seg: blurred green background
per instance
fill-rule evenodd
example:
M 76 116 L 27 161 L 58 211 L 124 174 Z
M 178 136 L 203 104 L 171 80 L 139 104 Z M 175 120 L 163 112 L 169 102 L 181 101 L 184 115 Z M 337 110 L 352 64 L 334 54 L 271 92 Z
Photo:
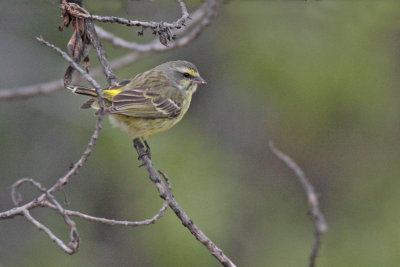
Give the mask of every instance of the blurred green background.
M 122 80 L 168 60 L 185 59 L 195 63 L 208 84 L 197 92 L 188 113 L 180 124 L 169 131 L 149 138 L 155 165 L 168 174 L 177 200 L 201 229 L 239 266 L 307 266 L 313 231 L 303 190 L 292 172 L 271 154 L 266 144 L 272 140 L 302 167 L 320 194 L 321 207 L 330 228 L 324 237 L 317 266 L 400 266 L 400 89 L 400 1 L 241 1 L 237 0 L 221 6 L 214 22 L 196 41 L 183 49 L 153 55 L 115 72 Z M 79 252 L 72 256 L 65 254 L 44 234 L 20 217 L 0 222 L 0 266 L 220 266 L 206 249 L 183 227 L 170 209 L 164 218 L 149 227 L 131 228 L 103 225 L 76 219 L 82 240 Z M 19 178 L 32 177 L 47 186 L 52 185 L 84 151 L 95 124 L 94 112 L 78 109 L 85 99 L 63 90 L 49 95 L 0 103 L 0 212 L 12 207 L 10 185 Z M 65 188 L 70 204 L 68 208 L 103 217 L 137 220 L 152 217 L 163 204 L 143 168 L 138 168 L 137 156 L 128 135 L 111 127 L 107 120 L 93 154 L 87 163 Z M 55 52 L 39 44 L 33 37 L 41 36 L 64 49 L 72 29 L 60 33 L 56 27 L 61 23 L 58 0 L 0 1 L 0 88 L 14 88 L 61 78 L 67 65 Z M 86 1 L 86 6 L 91 13 L 129 17 L 137 19 L 170 21 L 180 15 L 175 1 Z M 34 210 L 33 215 L 66 239 L 68 232 L 60 216 L 49 210 Z M 142 42 L 153 37 L 148 31 L 143 39 L 136 36 L 137 29 L 113 24 L 103 26 L 128 40 Z M 127 52 L 103 42 L 111 60 Z M 26 185 L 22 189 L 25 201 L 39 194 L 33 189 Z M 188 1 L 190 10 L 194 10 L 200 1 Z M 92 52 L 92 65 L 98 65 Z

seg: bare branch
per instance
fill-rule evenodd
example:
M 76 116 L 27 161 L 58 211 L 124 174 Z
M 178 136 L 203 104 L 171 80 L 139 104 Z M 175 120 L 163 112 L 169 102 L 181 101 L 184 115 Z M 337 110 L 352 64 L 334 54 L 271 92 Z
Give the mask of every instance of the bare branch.
M 187 10 L 186 5 L 183 0 L 177 0 L 181 8 L 182 15 L 179 19 L 174 22 L 170 23 L 166 22 L 156 22 L 152 21 L 148 22 L 136 20 L 132 20 L 113 16 L 104 16 L 94 15 L 83 12 L 82 13 L 80 8 L 76 8 L 77 5 L 72 3 L 63 3 L 63 8 L 70 14 L 75 17 L 93 20 L 94 21 L 114 23 L 118 23 L 123 24 L 127 26 L 133 26 L 146 28 L 159 29 L 163 28 L 174 29 L 178 29 L 184 26 L 186 21 L 189 17 L 189 14 Z
M 44 187 L 38 182 L 30 178 L 22 178 L 14 183 L 11 187 L 11 192 L 12 200 L 15 205 L 19 205 L 22 200 L 22 196 L 17 191 L 19 187 L 25 183 L 29 183 L 31 184 L 43 193 L 47 192 L 46 191 L 46 188 Z
M 155 40 L 147 44 L 141 44 L 130 42 L 118 37 L 111 33 L 96 25 L 95 27 L 99 37 L 106 40 L 111 42 L 114 45 L 126 49 L 139 52 L 157 52 L 162 51 L 169 50 L 181 47 L 186 45 L 198 37 L 201 32 L 210 24 L 211 20 L 216 14 L 217 0 L 211 0 L 202 4 L 203 5 L 190 15 L 192 19 L 188 22 L 186 27 L 179 30 L 175 33 L 177 37 L 183 36 L 182 38 L 178 39 L 168 47 L 161 45 L 159 41 Z M 186 35 L 184 35 L 188 30 L 192 26 L 196 25 L 197 22 L 199 24 Z
M 65 210 L 52 194 L 48 191 L 46 191 L 46 197 L 48 201 L 52 203 L 57 211 L 63 216 L 65 223 L 69 226 L 70 230 L 70 242 L 68 246 L 74 250 L 75 251 L 77 251 L 80 242 L 78 233 L 75 222 L 69 218 L 69 216 L 65 211 Z
M 96 88 L 100 88 L 100 85 L 84 70 L 65 52 L 61 50 L 61 49 L 46 41 L 41 37 L 37 37 L 36 39 L 43 44 L 51 48 L 57 52 L 67 61 L 74 67 L 74 69 L 78 71 L 92 86 Z
M 163 182 L 159 174 L 153 165 L 152 161 L 150 159 L 147 155 L 144 147 L 140 139 L 137 138 L 133 140 L 134 146 L 137 151 L 138 155 L 143 155 L 140 157 L 143 164 L 146 168 L 149 174 L 149 178 L 155 185 L 159 193 L 160 197 L 167 201 L 169 206 L 174 212 L 181 221 L 184 226 L 195 236 L 197 240 L 201 242 L 222 265 L 227 266 L 236 266 L 224 253 L 221 249 L 214 244 L 211 239 L 206 236 L 194 223 L 186 213 L 180 206 L 175 199 L 167 185 Z M 163 177 L 167 176 L 161 172 Z
M 176 21 L 171 23 L 163 22 L 146 22 L 111 16 L 104 16 L 92 15 L 78 4 L 69 2 L 65 0 L 63 0 L 61 4 L 61 8 L 62 12 L 64 18 L 63 23 L 60 27 L 60 31 L 61 30 L 69 25 L 71 21 L 76 22 L 80 25 L 83 20 L 90 21 L 109 22 L 114 23 L 114 22 L 122 24 L 129 26 L 133 26 L 142 27 L 142 30 L 138 32 L 139 35 L 143 35 L 144 30 L 148 28 L 152 29 L 154 34 L 158 35 L 160 43 L 161 43 L 165 46 L 168 46 L 169 42 L 173 41 L 176 37 L 171 33 L 171 29 L 179 29 L 185 26 L 186 20 L 190 19 L 185 2 L 182 0 L 177 0 L 181 8 L 181 12 L 182 16 Z M 75 37 L 73 37 L 71 43 L 75 43 Z M 92 25 L 92 22 L 88 23 Z M 81 33 L 83 31 L 78 31 Z
M 56 80 L 44 83 L 16 88 L 8 89 L 0 89 L 0 100 L 8 100 L 38 96 L 48 94 L 55 92 L 64 87 L 64 83 L 63 79 Z M 109 63 L 113 69 L 118 69 L 138 60 L 141 56 L 137 54 L 133 55 L 132 53 L 128 54 Z M 100 67 L 91 71 L 91 76 L 94 77 L 100 76 L 102 73 L 102 68 Z M 73 77 L 72 83 L 77 83 L 85 79 L 81 76 Z
M 312 185 L 309 181 L 305 174 L 302 170 L 290 157 L 279 150 L 275 147 L 273 142 L 271 140 L 269 143 L 270 150 L 282 161 L 292 170 L 294 171 L 303 188 L 306 193 L 308 200 L 309 208 L 311 216 L 314 226 L 314 240 L 310 257 L 310 261 L 309 266 L 314 267 L 316 263 L 316 260 L 320 246 L 321 241 L 321 237 L 328 229 L 325 219 L 319 208 L 318 197 Z
M 190 18 L 187 8 L 187 7 L 184 1 L 182 0 L 177 0 L 177 1 L 179 4 L 181 8 L 181 12 L 182 16 L 181 19 L 184 18 L 185 20 Z
M 106 53 L 102 46 L 100 41 L 98 37 L 93 23 L 90 19 L 86 21 L 86 26 L 88 34 L 89 39 L 95 50 L 102 67 L 104 73 L 106 77 L 109 84 L 113 85 L 117 83 L 117 79 L 115 74 L 111 67 Z
M 100 86 L 92 77 L 88 74 L 63 51 L 57 47 L 40 38 L 37 39 L 47 46 L 55 50 L 75 68 L 92 86 L 96 88 L 98 96 L 99 107 L 98 118 L 95 129 L 87 148 L 81 157 L 66 174 L 58 180 L 56 184 L 47 191 L 51 194 L 61 189 L 62 185 L 66 184 L 68 182 L 72 175 L 76 173 L 83 165 L 87 160 L 91 153 L 97 141 L 100 132 L 102 128 L 102 121 L 104 114 L 104 101 L 102 97 Z
M 47 234 L 52 241 L 53 241 L 67 253 L 69 254 L 73 254 L 77 251 L 74 248 L 67 245 L 60 239 L 49 229 L 38 221 L 33 217 L 32 216 L 29 211 L 25 209 L 23 212 L 23 214 L 27 220 L 37 227 L 40 231 L 41 230 Z
M 100 27 L 95 25 L 96 31 L 99 37 L 111 42 L 115 45 L 120 47 L 139 52 L 130 53 L 110 62 L 111 69 L 118 69 L 134 62 L 152 52 L 162 52 L 182 47 L 187 45 L 196 39 L 202 32 L 206 26 L 210 24 L 211 20 L 215 15 L 215 9 L 217 5 L 217 0 L 210 0 L 209 2 L 205 3 L 198 9 L 189 16 L 193 19 L 188 21 L 187 27 L 183 28 L 176 33 L 177 35 L 182 37 L 178 39 L 168 47 L 161 45 L 157 39 L 145 45 L 128 42 L 106 31 Z M 0 90 L 0 100 L 7 100 L 37 96 L 52 93 L 62 88 L 64 84 L 62 79 L 60 79 L 44 83 L 16 88 Z M 92 77 L 98 77 L 102 72 L 102 68 L 98 68 L 90 72 Z M 82 77 L 74 77 L 71 83 L 76 83 L 82 81 Z M 188 32 L 188 28 L 201 20 L 200 23 Z M 111 85 L 114 79 L 113 78 L 109 78 Z M 104 73 L 108 73 L 107 71 L 103 71 Z
M 95 87 L 98 92 L 98 100 L 100 108 L 95 129 L 87 148 L 84 152 L 81 157 L 66 174 L 57 181 L 50 189 L 46 190 L 40 183 L 28 178 L 21 179 L 15 183 L 12 188 L 12 196 L 14 203 L 19 203 L 20 199 L 16 192 L 19 186 L 27 182 L 31 183 L 43 193 L 42 195 L 26 204 L 4 212 L 0 212 L 0 219 L 11 218 L 17 215 L 23 215 L 32 223 L 41 230 L 42 230 L 67 253 L 72 254 L 76 252 L 79 246 L 79 236 L 74 221 L 71 220 L 62 207 L 57 201 L 53 195 L 53 193 L 61 189 L 78 170 L 85 163 L 92 152 L 97 140 L 102 127 L 102 121 L 104 114 L 104 102 L 101 96 L 100 87 L 98 83 L 89 75 L 75 63 L 73 59 L 66 54 L 65 52 L 51 44 L 41 38 L 36 38 L 42 43 L 56 51 L 66 60 L 89 82 Z M 70 242 L 67 246 L 47 228 L 30 215 L 29 210 L 41 205 L 46 201 L 50 201 L 63 217 L 70 230 Z
M 56 80 L 49 82 L 33 85 L 26 86 L 18 88 L 6 89 L 1 89 L 0 92 L 0 100 L 9 100 L 19 98 L 25 98 L 35 96 L 43 95 L 52 93 L 59 90 L 59 89 L 63 87 L 63 81 L 61 78 L 60 80 Z
M 117 225 L 133 227 L 141 226 L 145 226 L 153 224 L 158 220 L 165 215 L 165 211 L 166 211 L 168 207 L 168 203 L 166 202 L 165 201 L 162 207 L 152 218 L 141 221 L 124 221 L 112 219 L 104 218 L 97 217 L 89 215 L 76 211 L 75 211 L 64 209 L 65 214 L 71 216 L 73 216 L 81 218 L 85 220 L 111 225 Z M 53 209 L 57 209 L 58 208 L 54 205 L 48 202 L 44 202 L 42 205 Z

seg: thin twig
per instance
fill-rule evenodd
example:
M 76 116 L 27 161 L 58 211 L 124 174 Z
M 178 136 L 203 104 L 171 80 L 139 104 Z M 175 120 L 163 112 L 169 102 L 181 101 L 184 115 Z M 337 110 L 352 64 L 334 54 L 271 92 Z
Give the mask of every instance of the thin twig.
M 70 230 L 70 242 L 68 246 L 74 250 L 75 251 L 77 251 L 79 247 L 80 241 L 79 234 L 75 223 L 69 216 L 65 211 L 65 210 L 52 194 L 48 191 L 45 191 L 48 202 L 52 203 L 57 211 L 63 216 L 65 223 L 69 226 Z
M 319 208 L 318 197 L 312 185 L 309 181 L 305 174 L 302 170 L 289 156 L 285 154 L 275 147 L 273 142 L 271 140 L 269 143 L 270 150 L 282 161 L 292 170 L 294 171 L 303 188 L 306 193 L 308 200 L 309 208 L 311 216 L 312 221 L 314 225 L 314 240 L 310 257 L 310 261 L 309 266 L 314 267 L 316 263 L 316 258 L 317 258 L 321 242 L 321 237 L 328 229 L 325 219 L 322 213 Z
M 22 200 L 22 196 L 18 192 L 19 187 L 25 183 L 30 183 L 40 191 L 43 193 L 45 193 L 47 189 L 44 187 L 38 182 L 31 178 L 22 178 L 14 183 L 11 187 L 11 195 L 14 205 L 19 205 Z
M 203 244 L 220 263 L 224 266 L 236 266 L 224 253 L 219 247 L 214 244 L 212 240 L 205 235 L 194 223 L 186 213 L 180 206 L 175 199 L 167 185 L 163 182 L 159 174 L 153 165 L 152 161 L 149 158 L 145 152 L 145 149 L 140 139 L 137 138 L 133 140 L 134 146 L 137 151 L 138 155 L 142 155 L 141 160 L 144 165 L 148 171 L 150 180 L 155 184 L 161 198 L 167 200 L 170 207 L 181 221 L 184 226 L 195 236 L 197 240 Z M 163 176 L 166 177 L 164 173 Z
M 181 8 L 181 14 L 182 14 L 181 18 L 185 18 L 186 19 L 190 18 L 187 8 L 186 3 L 182 0 L 177 0 L 177 1 L 179 4 Z
M 47 191 L 51 194 L 56 191 L 60 190 L 63 185 L 67 183 L 71 176 L 77 172 L 83 165 L 87 160 L 96 144 L 99 134 L 102 128 L 102 120 L 104 115 L 104 101 L 101 94 L 101 89 L 99 84 L 88 74 L 70 57 L 65 52 L 46 41 L 42 38 L 36 38 L 41 42 L 47 46 L 55 50 L 75 68 L 92 86 L 96 88 L 98 95 L 99 111 L 97 112 L 98 118 L 95 130 L 89 143 L 87 148 L 78 162 L 74 164 L 72 168 L 68 171 L 66 175 L 60 178 L 56 184 Z
M 106 31 L 100 27 L 95 25 L 96 31 L 100 38 L 104 39 L 113 43 L 114 45 L 131 50 L 141 52 L 139 53 L 130 53 L 110 62 L 111 69 L 118 69 L 134 62 L 152 52 L 160 52 L 167 51 L 185 46 L 194 41 L 211 21 L 212 17 L 215 16 L 215 9 L 217 2 L 216 0 L 211 0 L 207 3 L 205 3 L 198 9 L 189 16 L 193 19 L 188 21 L 187 27 L 182 29 L 177 32 L 177 36 L 182 36 L 182 38 L 177 39 L 168 47 L 161 45 L 157 39 L 145 45 L 128 42 Z M 58 80 L 16 88 L 4 89 L 0 89 L 0 100 L 9 100 L 43 95 L 52 93 L 64 87 L 63 79 Z M 97 68 L 90 72 L 92 77 L 98 77 L 102 72 L 102 68 Z M 71 83 L 77 83 L 82 81 L 83 77 L 74 77 Z M 192 29 L 188 32 L 189 27 L 201 20 L 202 19 L 199 25 Z M 207 14 L 205 17 L 205 11 L 207 7 Z
M 29 221 L 39 229 L 46 233 L 52 241 L 53 241 L 67 253 L 70 254 L 74 254 L 76 251 L 68 245 L 67 245 L 59 238 L 48 228 L 38 221 L 32 216 L 28 210 L 23 210 L 23 212 L 22 212 L 26 219 Z
M 64 81 L 65 80 L 61 79 L 56 80 L 39 84 L 26 86 L 17 88 L 7 89 L 0 89 L 0 100 L 11 100 L 15 99 L 32 97 L 37 96 L 49 94 L 55 92 L 64 87 Z M 134 62 L 142 56 L 136 53 L 130 53 L 122 57 L 110 62 L 111 68 L 115 69 L 119 69 L 133 62 Z M 102 68 L 100 67 L 91 71 L 90 76 L 95 77 L 102 75 Z M 77 76 L 72 79 L 72 83 L 76 83 L 80 82 L 85 79 L 81 76 Z
M 97 35 L 93 22 L 94 21 L 88 20 L 86 22 L 86 27 L 90 41 L 93 46 L 100 61 L 103 72 L 105 75 L 109 84 L 113 85 L 117 83 L 117 79 L 115 74 L 111 67 L 110 63 L 109 63 L 107 55 L 101 44 L 100 40 Z
M 84 70 L 65 52 L 63 51 L 59 48 L 43 39 L 42 37 L 37 37 L 36 39 L 43 44 L 54 50 L 60 54 L 63 58 L 71 64 L 74 68 L 76 70 L 94 87 L 96 88 L 100 88 L 100 85 Z
M 166 211 L 168 207 L 168 203 L 165 201 L 162 207 L 152 218 L 140 221 L 130 221 L 124 220 L 126 221 L 105 218 L 97 217 L 85 214 L 78 211 L 68 210 L 69 209 L 64 209 L 65 214 L 72 216 L 78 217 L 89 221 L 97 222 L 110 225 L 117 225 L 133 227 L 141 226 L 145 226 L 153 224 L 158 220 L 165 215 L 165 211 Z M 54 205 L 48 202 L 44 202 L 43 205 L 52 209 L 56 209 L 58 208 Z
M 0 90 L 0 100 L 9 100 L 21 98 L 25 98 L 49 94 L 59 90 L 59 89 L 63 87 L 63 81 L 63 79 L 56 80 L 39 84 L 31 85 L 17 88 L 3 89 Z
M 144 21 L 134 20 L 123 18 L 112 16 L 102 16 L 85 13 L 81 12 L 79 9 L 75 9 L 73 5 L 68 4 L 64 6 L 67 11 L 72 15 L 76 17 L 93 20 L 94 21 L 113 23 L 118 23 L 123 24 L 127 26 L 133 26 L 147 28 L 157 29 L 159 28 L 178 29 L 184 26 L 186 21 L 189 17 L 189 13 L 187 11 L 186 5 L 183 0 L 179 0 L 182 15 L 179 19 L 174 22 L 170 23 L 166 22 L 158 22 L 152 21 L 148 22 Z
M 98 112 L 98 117 L 95 129 L 88 145 L 86 149 L 80 158 L 66 174 L 57 180 L 57 181 L 51 188 L 47 190 L 39 197 L 23 205 L 1 213 L 0 214 L 0 219 L 11 218 L 17 215 L 23 215 L 41 230 L 42 230 L 66 252 L 72 254 L 76 252 L 79 246 L 79 236 L 74 222 L 70 219 L 61 206 L 56 200 L 52 194 L 61 189 L 70 179 L 83 165 L 85 163 L 92 152 L 97 140 L 102 127 L 102 120 L 105 113 L 101 111 L 104 109 L 104 102 L 100 94 L 98 100 L 100 108 L 100 112 Z M 65 221 L 70 228 L 70 242 L 67 246 L 47 228 L 30 215 L 29 210 L 38 206 L 42 205 L 43 202 L 49 200 L 63 216 Z M 73 61 L 65 52 L 51 44 L 41 38 L 36 38 L 42 43 L 56 51 L 66 60 L 89 82 L 98 90 L 100 90 L 99 84 Z M 30 182 L 42 191 L 45 189 L 40 184 L 30 179 L 23 178 L 13 184 L 13 198 L 16 203 L 19 199 L 15 193 L 17 188 L 22 184 L 26 182 Z
M 147 44 L 140 44 L 132 42 L 129 42 L 111 33 L 96 25 L 95 27 L 99 37 L 106 40 L 111 42 L 114 45 L 126 49 L 139 52 L 156 52 L 174 49 L 184 46 L 192 41 L 197 38 L 202 31 L 210 24 L 211 20 L 216 14 L 217 0 L 211 0 L 208 2 L 204 2 L 201 7 L 194 12 L 190 15 L 191 19 L 187 24 L 187 27 L 179 30 L 175 33 L 177 37 L 174 43 L 167 47 L 161 44 L 157 39 Z M 183 36 L 187 31 L 188 29 L 197 24 L 199 24 L 194 28 L 187 34 L 183 38 Z

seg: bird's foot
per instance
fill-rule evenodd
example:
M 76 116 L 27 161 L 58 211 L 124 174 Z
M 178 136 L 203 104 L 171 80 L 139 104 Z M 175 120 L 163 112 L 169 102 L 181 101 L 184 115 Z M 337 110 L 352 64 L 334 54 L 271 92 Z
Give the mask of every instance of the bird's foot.
M 146 148 L 146 151 L 138 156 L 138 160 L 142 160 L 144 156 L 147 156 L 150 160 L 151 158 L 151 149 L 146 140 L 143 140 L 143 142 Z M 144 165 L 143 163 L 141 166 L 140 164 L 140 167 Z
M 151 158 L 151 149 L 149 145 L 146 140 L 143 140 L 146 147 L 146 152 L 145 152 L 149 158 L 150 160 Z

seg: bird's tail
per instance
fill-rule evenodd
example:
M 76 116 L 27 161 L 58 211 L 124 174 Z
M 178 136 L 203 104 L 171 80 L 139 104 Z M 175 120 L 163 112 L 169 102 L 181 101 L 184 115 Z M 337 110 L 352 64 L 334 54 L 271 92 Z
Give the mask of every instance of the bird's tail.
M 83 109 L 93 108 L 98 109 L 97 101 L 94 98 L 97 98 L 97 93 L 95 89 L 81 86 L 67 85 L 64 87 L 72 91 L 73 93 L 93 97 L 95 97 L 90 99 L 81 106 L 82 110 Z
M 64 87 L 70 90 L 74 93 L 77 94 L 84 95 L 92 97 L 97 97 L 97 93 L 95 89 L 94 88 L 90 88 L 81 86 L 68 85 Z

